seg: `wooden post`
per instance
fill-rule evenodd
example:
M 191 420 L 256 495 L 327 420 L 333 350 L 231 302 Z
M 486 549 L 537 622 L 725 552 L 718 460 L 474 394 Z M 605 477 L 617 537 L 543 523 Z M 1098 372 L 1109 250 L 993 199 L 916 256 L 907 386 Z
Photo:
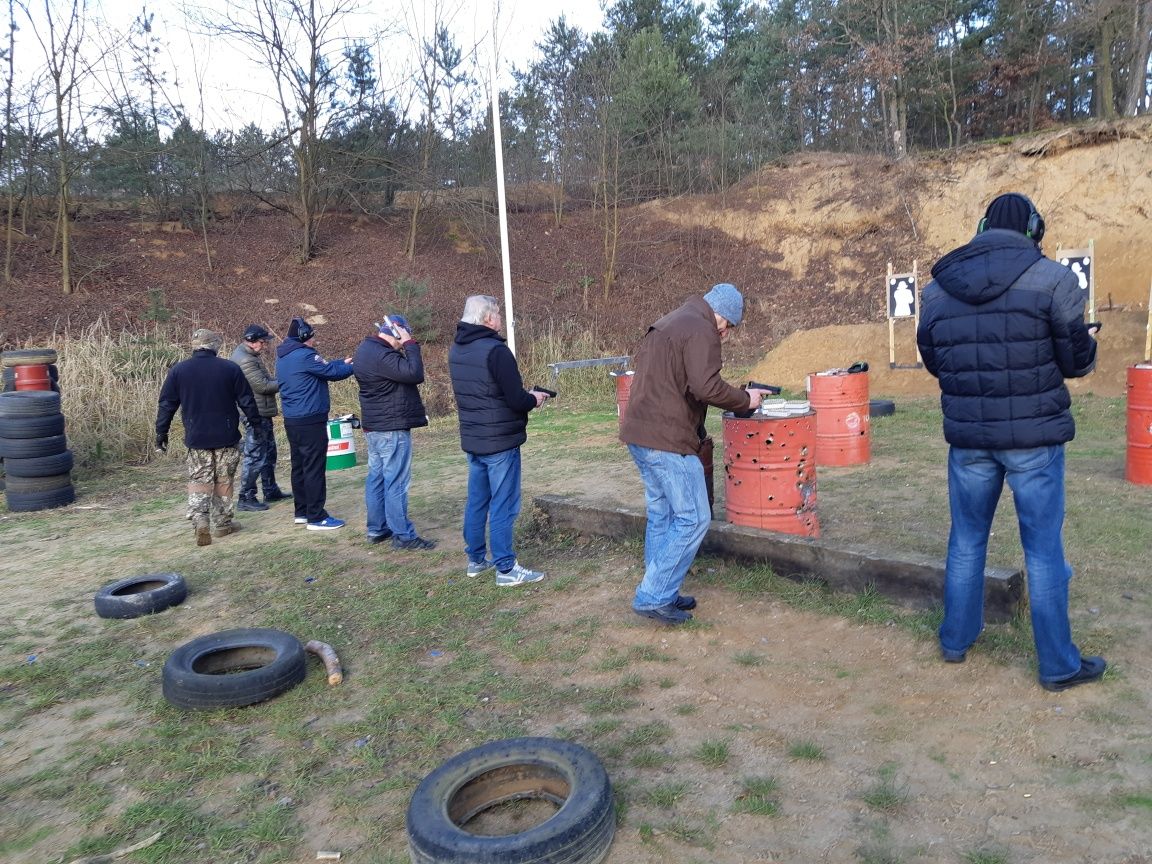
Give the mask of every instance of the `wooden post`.
M 918 262 L 915 258 L 913 261 L 912 273 L 914 281 L 916 287 L 915 291 L 914 320 L 915 327 L 914 332 L 914 342 L 916 353 L 916 360 L 918 365 L 922 365 L 923 362 L 915 336 L 918 332 L 920 315 L 920 304 L 922 294 L 918 274 Z
M 890 368 L 895 368 L 895 354 L 894 323 L 889 306 L 889 300 L 890 284 L 894 269 L 890 260 L 887 265 L 887 272 L 884 283 L 884 309 L 888 321 L 890 356 Z
M 1150 283 L 1150 288 L 1146 329 L 1145 357 L 1144 358 L 1145 362 L 1152 362 L 1152 283 Z
M 1097 267 L 1097 260 L 1094 254 L 1094 239 L 1088 240 L 1088 252 L 1091 265 L 1089 276 L 1089 320 L 1093 321 L 1097 321 L 1096 310 L 1095 287 Z

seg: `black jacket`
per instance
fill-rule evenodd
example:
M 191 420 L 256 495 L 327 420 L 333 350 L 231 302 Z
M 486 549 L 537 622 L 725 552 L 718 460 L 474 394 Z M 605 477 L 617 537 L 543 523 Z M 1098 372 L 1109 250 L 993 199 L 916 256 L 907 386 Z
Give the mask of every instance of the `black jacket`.
M 238 404 L 251 423 L 259 424 L 260 416 L 251 389 L 240 367 L 232 361 L 219 358 L 210 349 L 197 349 L 190 358 L 174 365 L 169 371 L 161 390 L 155 430 L 158 437 L 167 437 L 175 413 L 179 408 L 185 432 L 184 443 L 191 449 L 212 450 L 236 446 L 240 440 Z
M 516 361 L 502 336 L 490 328 L 460 321 L 454 341 L 449 350 L 449 365 L 453 389 L 457 405 L 462 450 L 475 455 L 490 455 L 517 447 L 525 442 L 528 413 L 537 405 L 535 397 L 524 389 Z
M 367 432 L 397 431 L 426 426 L 428 421 L 418 388 L 425 378 L 420 345 L 412 339 L 403 346 L 403 351 L 392 348 L 388 343 L 376 336 L 370 336 L 362 341 L 353 354 L 354 375 L 358 384 L 362 427 Z
M 1065 378 L 1086 376 L 1095 367 L 1096 345 L 1084 322 L 1084 298 L 1075 275 L 1067 268 L 1044 257 L 1031 239 L 1013 231 L 993 229 L 977 235 L 971 242 L 947 254 L 932 268 L 933 281 L 924 289 L 917 341 L 927 370 L 940 380 L 945 439 L 954 446 L 973 449 L 1016 449 L 1062 444 L 1074 438 L 1075 430 Z

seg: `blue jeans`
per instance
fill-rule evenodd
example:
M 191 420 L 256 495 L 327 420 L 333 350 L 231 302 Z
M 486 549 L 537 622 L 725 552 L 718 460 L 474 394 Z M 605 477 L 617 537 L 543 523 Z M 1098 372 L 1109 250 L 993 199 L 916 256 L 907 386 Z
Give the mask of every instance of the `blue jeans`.
M 1041 682 L 1049 682 L 1069 677 L 1081 669 L 1081 655 L 1072 640 L 1068 615 L 1068 587 L 1073 572 L 1063 553 L 1062 532 L 1065 511 L 1064 484 L 1064 447 L 1058 445 L 1026 449 L 1004 450 L 950 448 L 948 462 L 948 484 L 951 519 L 944 596 L 945 616 L 939 632 L 941 646 L 948 651 L 965 652 L 983 630 L 984 572 L 990 528 L 1005 479 L 1013 492 L 1026 568 L 1031 619 Z
M 261 417 L 258 425 L 251 424 L 243 417 L 245 432 L 242 447 L 243 460 L 241 470 L 240 499 L 255 500 L 257 493 L 257 479 L 262 482 L 265 495 L 279 490 L 275 477 L 275 466 L 278 456 L 272 417 Z
M 638 610 L 656 609 L 674 602 L 684 579 L 707 532 L 711 519 L 702 462 L 696 455 L 683 455 L 629 444 L 628 448 L 645 485 L 647 520 L 645 536 L 645 571 L 643 579 L 636 590 L 633 607 Z
M 467 498 L 464 517 L 463 536 L 469 561 L 481 561 L 486 559 L 485 527 L 488 527 L 493 562 L 499 571 L 511 570 L 516 560 L 513 544 L 513 527 L 521 507 L 521 466 L 520 449 L 515 448 L 489 455 L 467 454 L 469 468 Z
M 412 540 L 417 532 L 408 517 L 408 495 L 411 483 L 411 434 L 409 430 L 365 432 L 368 454 L 368 471 L 365 488 L 365 498 L 367 514 L 367 536 L 374 537 L 390 533 L 400 540 Z

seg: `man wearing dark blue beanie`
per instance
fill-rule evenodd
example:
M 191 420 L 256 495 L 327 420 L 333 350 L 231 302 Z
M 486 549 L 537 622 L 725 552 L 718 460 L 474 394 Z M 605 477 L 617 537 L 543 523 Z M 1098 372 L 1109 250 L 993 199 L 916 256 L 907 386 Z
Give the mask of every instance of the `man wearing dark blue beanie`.
M 924 289 L 917 341 L 926 369 L 940 381 L 944 436 L 949 444 L 948 485 L 951 520 L 944 588 L 944 618 L 939 632 L 942 660 L 960 664 L 983 630 L 985 560 L 992 522 L 1005 481 L 1012 490 L 1025 559 L 1031 619 L 1041 687 L 1054 692 L 1099 679 L 1107 666 L 1103 657 L 1081 655 L 1071 636 L 1067 601 L 1072 570 L 1063 553 L 1062 532 L 1065 512 L 1064 445 L 1076 434 L 1065 379 L 1085 376 L 1095 368 L 1097 345 L 1084 319 L 1084 297 L 1073 271 L 1044 257 L 1039 248 L 1045 223 L 1029 198 L 1010 192 L 991 201 L 972 241 L 946 255 L 932 269 L 933 281 Z

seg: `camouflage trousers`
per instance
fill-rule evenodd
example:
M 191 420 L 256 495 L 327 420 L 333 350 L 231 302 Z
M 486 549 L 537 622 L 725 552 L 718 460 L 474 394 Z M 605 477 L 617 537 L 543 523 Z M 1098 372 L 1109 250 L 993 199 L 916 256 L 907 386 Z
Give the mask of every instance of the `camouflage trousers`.
M 240 462 L 241 455 L 238 446 L 211 450 L 189 448 L 187 452 L 188 492 L 188 504 L 187 517 L 195 527 L 223 527 L 231 524 L 234 513 L 233 488 L 234 478 Z

